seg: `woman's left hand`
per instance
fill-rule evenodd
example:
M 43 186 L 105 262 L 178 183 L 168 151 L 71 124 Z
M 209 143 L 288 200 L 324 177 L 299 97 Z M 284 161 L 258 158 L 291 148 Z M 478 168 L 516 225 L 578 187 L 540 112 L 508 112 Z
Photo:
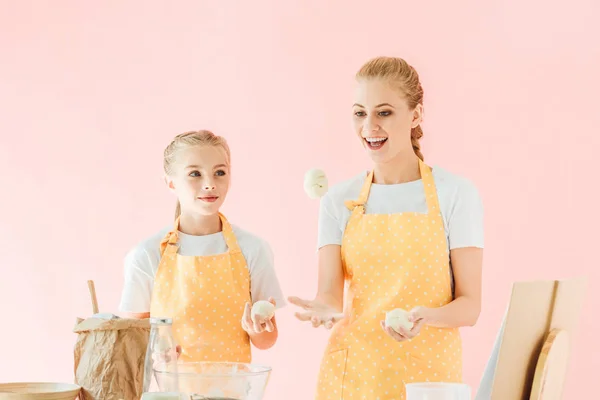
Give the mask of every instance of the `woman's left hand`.
M 241 323 L 242 323 L 242 327 L 250 336 L 261 333 L 266 332 L 272 332 L 276 329 L 272 320 L 274 316 L 272 316 L 269 318 L 265 318 L 258 316 L 253 316 L 251 311 L 251 307 L 249 303 L 246 303 Z M 276 304 L 275 300 L 272 297 L 267 300 L 275 306 Z
M 427 316 L 428 308 L 419 306 L 412 309 L 409 313 L 408 317 L 409 321 L 413 322 L 413 327 L 409 330 L 403 329 L 401 326 L 398 333 L 390 327 L 386 327 L 384 320 L 380 322 L 382 329 L 391 337 L 396 341 L 401 342 L 409 340 L 413 338 L 419 334 L 421 330 L 423 325 L 427 323 Z

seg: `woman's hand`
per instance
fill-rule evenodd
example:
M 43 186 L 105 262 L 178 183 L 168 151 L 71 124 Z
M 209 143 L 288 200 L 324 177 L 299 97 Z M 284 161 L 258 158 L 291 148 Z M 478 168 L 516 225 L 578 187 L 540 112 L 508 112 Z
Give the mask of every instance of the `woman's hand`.
M 298 312 L 294 314 L 300 321 L 310 321 L 314 327 L 318 327 L 322 325 L 327 329 L 331 329 L 338 322 L 345 318 L 345 315 L 334 308 L 324 303 L 317 300 L 304 300 L 297 297 L 290 297 L 288 300 L 293 304 L 302 308 L 306 311 L 302 312 Z
M 252 315 L 250 303 L 246 303 L 241 323 L 242 323 L 242 328 L 251 336 L 265 332 L 272 332 L 276 329 L 272 320 L 274 316 L 267 317 L 263 317 L 259 315 Z M 275 300 L 271 296 L 268 301 L 275 306 L 276 304 Z
M 412 309 L 409 313 L 408 318 L 410 322 L 413 322 L 413 326 L 412 329 L 408 330 L 399 327 L 399 333 L 390 327 L 386 327 L 385 322 L 383 319 L 380 323 L 383 330 L 391 337 L 396 341 L 401 342 L 409 340 L 415 337 L 419 334 L 421 330 L 423 325 L 427 323 L 428 319 L 428 308 L 419 306 Z

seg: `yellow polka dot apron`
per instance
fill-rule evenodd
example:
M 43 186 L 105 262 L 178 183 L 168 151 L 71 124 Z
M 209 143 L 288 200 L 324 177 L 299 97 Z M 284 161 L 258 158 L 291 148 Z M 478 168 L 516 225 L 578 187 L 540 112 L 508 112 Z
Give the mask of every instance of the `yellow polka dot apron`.
M 462 378 L 462 347 L 458 329 L 446 329 L 424 326 L 419 335 L 409 341 L 397 342 L 387 335 L 379 324 L 385 317 L 385 312 L 398 308 L 409 310 L 417 306 L 440 307 L 453 300 L 448 249 L 433 176 L 430 168 L 419 160 L 420 171 L 425 193 L 428 213 L 409 212 L 392 214 L 366 214 L 367 201 L 373 180 L 373 171 L 368 174 L 358 199 L 345 203 L 352 212 L 345 230 L 341 248 L 346 284 L 345 308 L 349 316 L 334 327 L 320 369 L 316 398 L 320 400 L 363 399 L 405 399 L 405 383 L 430 381 L 460 382 Z
M 222 224 L 222 232 L 228 249 L 226 253 L 207 256 L 185 256 L 178 254 L 178 238 L 179 218 L 175 224 L 175 228 L 165 236 L 161 244 L 161 257 L 153 288 L 150 313 L 152 317 L 173 317 L 173 331 L 176 342 L 182 346 L 181 360 L 186 362 L 205 361 L 251 362 L 251 349 L 248 334 L 241 328 L 241 321 L 246 301 L 251 303 L 249 270 L 231 226 L 223 215 L 219 214 Z

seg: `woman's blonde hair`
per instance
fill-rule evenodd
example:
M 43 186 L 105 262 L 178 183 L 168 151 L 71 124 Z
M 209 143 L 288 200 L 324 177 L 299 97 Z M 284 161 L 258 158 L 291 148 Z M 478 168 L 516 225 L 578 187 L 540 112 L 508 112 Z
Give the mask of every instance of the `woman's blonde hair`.
M 173 174 L 178 153 L 182 150 L 196 146 L 207 146 L 222 147 L 226 154 L 228 163 L 230 163 L 230 150 L 226 140 L 222 137 L 215 134 L 207 130 L 200 130 L 198 131 L 190 131 L 177 135 L 168 146 L 164 149 L 164 162 L 163 162 L 165 174 L 169 176 Z M 175 213 L 175 220 L 181 215 L 181 208 L 178 200 Z
M 377 57 L 366 62 L 359 70 L 356 75 L 356 79 L 382 79 L 387 80 L 404 94 L 411 110 L 417 107 L 418 104 L 423 105 L 423 91 L 417 71 L 403 59 L 392 57 Z M 416 155 L 422 160 L 424 159 L 420 146 L 419 140 L 423 135 L 423 131 L 420 125 L 411 130 L 411 140 L 413 149 Z

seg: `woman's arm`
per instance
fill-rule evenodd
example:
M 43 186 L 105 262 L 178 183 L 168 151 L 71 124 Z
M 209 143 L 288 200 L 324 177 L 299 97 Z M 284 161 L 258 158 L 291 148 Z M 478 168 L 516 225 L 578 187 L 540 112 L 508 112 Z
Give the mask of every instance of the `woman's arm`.
M 343 313 L 344 276 L 341 259 L 340 245 L 326 245 L 319 249 L 319 268 L 318 289 L 314 300 L 306 300 L 295 297 L 290 297 L 289 302 L 304 309 L 304 312 L 298 312 L 294 315 L 301 321 L 310 321 L 315 328 L 323 325 L 328 329 L 345 317 Z
M 456 192 L 452 202 L 446 211 L 448 219 L 448 235 L 450 250 L 450 260 L 453 271 L 455 288 L 455 300 L 440 308 L 422 309 L 426 324 L 439 327 L 448 327 L 452 328 L 475 325 L 479 317 L 481 308 L 482 274 L 484 235 L 484 213 L 482 200 L 476 187 L 472 182 L 461 179 L 456 188 Z
M 341 256 L 341 246 L 343 231 L 340 225 L 340 211 L 333 205 L 337 203 L 328 192 L 321 200 L 319 215 L 318 284 L 316 296 L 313 300 L 306 300 L 290 296 L 289 301 L 295 305 L 300 307 L 304 310 L 295 314 L 300 321 L 310 321 L 315 328 L 323 324 L 328 330 L 335 324 L 344 318 L 344 274 Z
M 344 275 L 341 257 L 341 246 L 337 245 L 327 245 L 319 249 L 318 254 L 318 288 L 315 300 L 328 306 L 339 312 L 343 312 Z
M 483 249 L 474 247 L 451 249 L 450 256 L 453 270 L 455 286 L 455 299 L 447 305 L 437 308 L 419 307 L 412 311 L 415 319 L 423 318 L 425 324 L 436 327 L 453 328 L 475 325 L 480 315 L 481 305 Z

